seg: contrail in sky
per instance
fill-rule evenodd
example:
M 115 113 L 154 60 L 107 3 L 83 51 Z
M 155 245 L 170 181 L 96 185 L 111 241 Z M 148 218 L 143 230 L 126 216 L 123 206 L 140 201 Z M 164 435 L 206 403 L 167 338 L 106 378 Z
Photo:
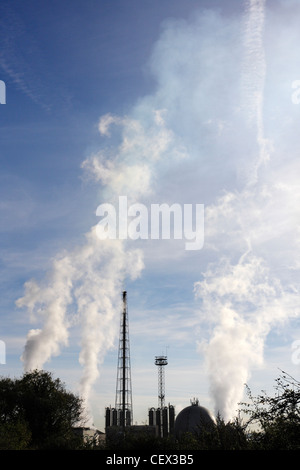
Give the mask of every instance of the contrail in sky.
M 264 92 L 266 72 L 266 66 L 263 37 L 265 17 L 265 6 L 266 0 L 247 0 L 246 9 L 245 34 L 244 39 L 245 52 L 242 73 L 242 98 L 243 106 L 248 118 L 248 123 L 249 129 L 256 133 L 256 139 L 259 149 L 258 155 L 252 171 L 252 175 L 248 175 L 248 184 L 257 182 L 257 172 L 260 166 L 269 161 L 269 145 L 267 140 L 264 135 L 263 109 L 264 99 Z

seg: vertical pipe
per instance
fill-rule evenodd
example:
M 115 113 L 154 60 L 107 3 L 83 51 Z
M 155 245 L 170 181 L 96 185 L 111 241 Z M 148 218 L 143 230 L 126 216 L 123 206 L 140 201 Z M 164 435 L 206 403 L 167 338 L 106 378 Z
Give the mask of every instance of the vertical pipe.
M 156 430 L 158 437 L 160 437 L 162 436 L 161 419 L 161 410 L 162 409 L 158 408 L 156 410 Z
M 168 408 L 166 407 L 164 407 L 162 411 L 162 421 L 163 437 L 167 437 L 168 435 Z
M 170 434 L 174 434 L 174 429 L 175 417 L 175 413 L 174 406 L 170 405 L 169 406 L 169 430 Z
M 105 422 L 105 426 L 106 428 L 111 426 L 111 408 L 107 407 L 106 409 Z
M 125 427 L 125 412 L 126 390 L 126 291 L 124 291 L 123 294 L 123 361 L 122 368 L 123 366 L 122 387 L 122 425 L 124 429 Z

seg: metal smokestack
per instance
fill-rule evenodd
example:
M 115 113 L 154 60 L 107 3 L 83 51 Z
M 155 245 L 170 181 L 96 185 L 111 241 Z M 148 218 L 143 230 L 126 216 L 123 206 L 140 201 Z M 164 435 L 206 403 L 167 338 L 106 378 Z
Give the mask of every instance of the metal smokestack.
M 129 328 L 127 302 L 127 294 L 125 290 L 122 297 L 123 299 L 123 307 L 121 315 L 119 344 L 118 363 L 117 373 L 116 396 L 115 407 L 118 412 L 118 425 L 124 429 L 132 424 L 132 398 L 131 375 L 130 353 L 129 336 Z

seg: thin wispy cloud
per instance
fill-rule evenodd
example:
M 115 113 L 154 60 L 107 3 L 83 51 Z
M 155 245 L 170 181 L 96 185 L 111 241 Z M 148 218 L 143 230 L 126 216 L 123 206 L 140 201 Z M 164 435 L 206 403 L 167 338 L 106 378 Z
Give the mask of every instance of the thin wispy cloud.
M 49 72 L 46 57 L 38 42 L 23 20 L 16 6 L 6 1 L 1 4 L 0 9 L 1 50 L 0 55 L 0 66 L 1 74 L 9 85 L 13 86 L 39 107 L 48 112 L 59 103 L 60 109 L 70 105 L 70 96 L 67 89 L 62 90 L 61 85 L 53 89 L 53 83 L 58 83 L 54 72 Z

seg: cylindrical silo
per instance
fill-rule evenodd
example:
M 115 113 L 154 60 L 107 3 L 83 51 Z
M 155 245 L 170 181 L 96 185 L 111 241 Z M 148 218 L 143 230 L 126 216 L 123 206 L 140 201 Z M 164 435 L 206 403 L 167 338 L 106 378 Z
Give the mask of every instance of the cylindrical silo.
M 168 435 L 168 408 L 166 407 L 164 407 L 162 411 L 162 427 L 163 437 L 169 436 Z
M 106 409 L 105 418 L 105 427 L 110 427 L 111 425 L 111 408 L 107 407 Z
M 153 408 L 152 407 L 149 411 L 149 425 L 151 426 L 155 425 L 155 409 Z

